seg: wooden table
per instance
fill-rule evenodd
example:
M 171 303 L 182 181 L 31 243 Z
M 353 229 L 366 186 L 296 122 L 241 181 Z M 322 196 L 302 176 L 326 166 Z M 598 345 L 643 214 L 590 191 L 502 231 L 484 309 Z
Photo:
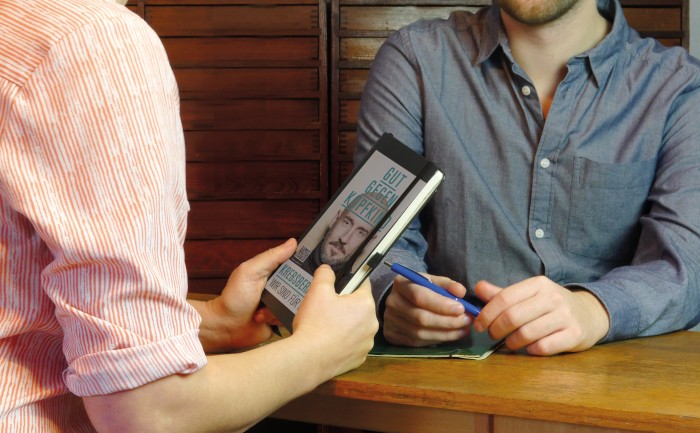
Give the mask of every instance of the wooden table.
M 585 352 L 551 357 L 534 357 L 500 350 L 485 360 L 369 358 L 363 366 L 319 386 L 315 391 L 292 402 L 273 414 L 277 418 L 385 432 L 418 433 L 552 433 L 604 433 L 640 431 L 647 432 L 700 432 L 700 332 L 681 331 L 662 336 L 630 340 L 597 346 Z

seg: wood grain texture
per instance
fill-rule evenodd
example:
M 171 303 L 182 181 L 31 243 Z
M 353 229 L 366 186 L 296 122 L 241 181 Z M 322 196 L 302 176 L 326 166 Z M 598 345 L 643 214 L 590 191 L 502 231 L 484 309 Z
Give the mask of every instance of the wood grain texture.
M 189 277 L 200 278 L 227 278 L 237 265 L 273 247 L 283 243 L 286 239 L 266 238 L 262 239 L 189 240 L 185 242 L 185 261 L 192 270 Z
M 198 67 L 233 67 L 243 65 L 275 65 L 303 64 L 319 59 L 319 38 L 314 36 L 298 37 L 281 36 L 277 37 L 262 37 L 243 36 L 234 38 L 217 37 L 207 38 L 181 37 L 162 39 L 173 68 Z
M 249 200 L 213 201 L 191 201 L 187 239 L 241 239 L 297 237 L 303 232 L 319 211 L 319 201 L 311 199 L 303 200 L 277 200 Z
M 266 36 L 273 35 L 287 35 L 291 34 L 308 35 L 319 34 L 319 8 L 314 5 L 261 5 L 251 1 L 249 5 L 225 5 L 167 6 L 148 8 L 146 12 L 146 20 L 161 37 L 178 36 L 208 36 L 212 37 L 250 35 Z
M 497 416 L 492 424 L 493 432 L 589 432 L 576 425 L 627 431 L 658 432 L 696 432 L 700 431 L 700 344 L 700 333 L 681 331 L 663 336 L 637 339 L 597 346 L 585 352 L 551 357 L 536 357 L 500 351 L 483 361 L 432 359 L 369 358 L 363 366 L 322 385 L 310 395 L 316 398 L 333 399 L 340 410 L 367 402 L 387 404 L 398 414 L 403 407 L 406 413 L 417 407 Z M 511 429 L 506 419 L 497 417 L 508 417 L 551 422 L 550 430 Z M 395 417 L 393 431 L 413 431 L 410 426 L 405 426 L 401 417 Z M 298 416 L 305 403 L 303 398 L 293 404 L 298 419 L 314 417 L 311 413 Z M 276 416 L 289 417 L 291 410 L 282 410 Z
M 241 130 L 219 130 L 185 131 L 187 162 L 206 161 L 213 161 L 220 162 L 227 161 L 236 162 L 258 160 L 272 161 L 277 160 L 318 160 L 322 152 L 320 139 L 318 131 L 312 129 L 306 130 L 256 130 L 245 129 Z

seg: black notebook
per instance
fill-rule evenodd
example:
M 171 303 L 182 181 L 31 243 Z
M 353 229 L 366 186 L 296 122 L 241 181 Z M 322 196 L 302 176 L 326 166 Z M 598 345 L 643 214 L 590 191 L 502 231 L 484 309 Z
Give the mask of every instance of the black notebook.
M 443 173 L 432 163 L 387 133 L 383 135 L 340 187 L 300 239 L 294 256 L 281 265 L 269 278 L 262 296 L 262 301 L 291 333 L 294 316 L 310 284 L 315 269 L 323 263 L 331 265 L 336 274 L 335 292 L 342 294 L 353 292 L 382 261 L 383 257 L 437 190 L 443 179 Z

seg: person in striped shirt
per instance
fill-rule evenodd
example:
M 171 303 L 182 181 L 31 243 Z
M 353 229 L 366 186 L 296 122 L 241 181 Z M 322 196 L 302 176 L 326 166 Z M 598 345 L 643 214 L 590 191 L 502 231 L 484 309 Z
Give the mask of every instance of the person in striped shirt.
M 363 363 L 378 325 L 368 282 L 352 295 L 338 296 L 333 289 L 334 273 L 326 266 L 320 267 L 296 318 L 294 335 L 247 351 L 206 356 L 256 346 L 272 336 L 264 312 L 257 309 L 266 276 L 293 253 L 296 243 L 292 239 L 243 263 L 232 274 L 220 297 L 206 303 L 186 300 L 187 282 L 183 248 L 188 208 L 185 186 L 184 144 L 176 83 L 160 39 L 141 19 L 111 0 L 2 0 L 0 12 L 0 432 L 158 432 L 233 431 L 245 429 L 280 406 L 330 378 Z

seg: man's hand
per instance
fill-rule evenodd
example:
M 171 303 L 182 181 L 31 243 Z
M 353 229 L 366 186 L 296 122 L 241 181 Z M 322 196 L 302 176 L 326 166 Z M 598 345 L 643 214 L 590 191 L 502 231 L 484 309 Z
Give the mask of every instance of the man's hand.
M 268 277 L 277 267 L 292 256 L 296 247 L 296 241 L 291 239 L 283 244 L 266 251 L 246 261 L 233 271 L 220 296 L 204 304 L 193 301 L 189 301 L 199 312 L 202 317 L 202 323 L 200 327 L 200 339 L 206 351 L 210 353 L 250 347 L 268 340 L 272 334 L 271 323 L 275 323 L 274 319 L 266 309 L 258 309 L 261 295 Z
M 474 323 L 475 330 L 479 331 L 488 330 L 491 337 L 495 339 L 505 338 L 506 346 L 513 351 L 524 348 L 532 355 L 551 355 L 563 352 L 574 352 L 586 350 L 594 345 L 606 335 L 610 327 L 608 313 L 596 296 L 585 290 L 571 291 L 542 276 L 537 276 L 502 289 L 486 281 L 481 281 L 474 286 L 477 296 L 487 303 Z
M 447 298 L 419 285 L 413 283 L 398 275 L 394 280 L 393 288 L 386 301 L 383 330 L 385 338 L 392 344 L 415 347 L 421 347 L 459 339 L 465 337 L 469 331 L 469 326 L 472 322 L 472 317 L 465 313 L 463 306 L 456 301 Z M 462 297 L 466 294 L 466 287 L 446 277 L 428 275 L 423 274 L 434 283 L 444 288 L 455 296 Z

